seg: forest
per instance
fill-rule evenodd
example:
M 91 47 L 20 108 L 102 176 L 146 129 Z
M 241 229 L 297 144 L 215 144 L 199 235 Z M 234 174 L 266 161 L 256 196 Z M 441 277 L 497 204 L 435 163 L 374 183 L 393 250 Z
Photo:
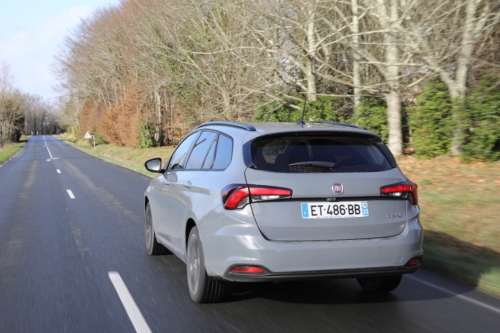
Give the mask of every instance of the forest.
M 57 134 L 59 130 L 57 107 L 54 103 L 45 102 L 41 96 L 26 93 L 15 87 L 15 79 L 9 64 L 4 62 L 0 64 L 0 150 L 7 144 L 19 142 L 22 134 L 28 135 L 45 134 Z
M 447 154 L 467 159 L 499 160 L 500 155 L 500 3 L 496 0 L 122 0 L 118 6 L 100 9 L 69 33 L 52 67 L 60 82 L 59 89 L 66 97 L 59 123 L 69 132 L 82 137 L 87 130 L 102 142 L 131 147 L 151 147 L 177 144 L 184 135 L 202 122 L 216 120 L 247 122 L 256 121 L 299 121 L 305 104 L 305 119 L 311 121 L 330 121 L 351 123 L 379 133 L 395 155 L 414 152 L 417 156 L 432 157 Z

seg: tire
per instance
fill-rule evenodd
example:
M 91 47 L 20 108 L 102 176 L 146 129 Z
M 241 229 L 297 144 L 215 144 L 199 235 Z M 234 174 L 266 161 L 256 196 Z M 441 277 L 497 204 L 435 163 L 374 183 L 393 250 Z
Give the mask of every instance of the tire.
M 147 253 L 149 255 L 158 255 L 167 254 L 171 252 L 165 247 L 162 244 L 158 243 L 156 237 L 153 225 L 153 221 L 149 202 L 146 206 L 145 215 L 145 237 Z
M 225 295 L 226 283 L 223 281 L 215 280 L 207 275 L 204 262 L 204 256 L 198 230 L 195 225 L 191 230 L 188 238 L 186 262 L 187 268 L 187 276 L 189 293 L 193 301 L 197 303 L 213 303 L 221 301 Z
M 362 289 L 368 292 L 373 293 L 380 293 L 389 292 L 395 290 L 399 285 L 403 275 L 399 275 L 386 276 L 374 277 L 369 277 L 357 278 L 357 280 Z

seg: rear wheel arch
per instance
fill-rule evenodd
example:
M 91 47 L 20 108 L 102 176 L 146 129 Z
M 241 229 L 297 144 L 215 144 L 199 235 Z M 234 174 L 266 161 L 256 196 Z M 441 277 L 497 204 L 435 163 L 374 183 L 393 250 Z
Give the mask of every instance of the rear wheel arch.
M 205 262 L 203 248 L 200 239 L 198 229 L 192 220 L 189 220 L 194 224 L 190 224 L 191 228 L 188 235 L 186 259 L 188 288 L 191 297 L 194 302 L 201 303 L 212 303 L 221 301 L 226 294 L 226 282 L 215 279 L 207 274 L 205 266 Z
M 189 235 L 192 228 L 196 226 L 197 226 L 193 219 L 190 218 L 187 222 L 186 224 L 185 233 L 185 249 L 187 252 L 187 247 Z

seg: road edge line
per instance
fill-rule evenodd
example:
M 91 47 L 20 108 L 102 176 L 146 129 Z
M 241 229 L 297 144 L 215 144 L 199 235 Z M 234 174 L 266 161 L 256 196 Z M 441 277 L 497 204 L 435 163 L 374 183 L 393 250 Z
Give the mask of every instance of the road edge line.
M 436 289 L 451 295 L 477 305 L 499 314 L 500 314 L 500 309 L 484 303 L 463 295 L 461 295 L 452 291 L 441 287 L 434 284 L 412 276 L 406 276 L 409 278 L 416 281 Z

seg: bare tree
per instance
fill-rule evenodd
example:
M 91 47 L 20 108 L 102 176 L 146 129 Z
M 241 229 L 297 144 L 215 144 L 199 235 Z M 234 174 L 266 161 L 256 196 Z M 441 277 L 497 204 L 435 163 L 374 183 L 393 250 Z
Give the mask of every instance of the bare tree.
M 388 146 L 395 156 L 401 155 L 403 151 L 403 141 L 401 121 L 401 91 L 400 86 L 401 68 L 408 65 L 408 58 L 402 55 L 402 51 L 399 46 L 399 31 L 401 8 L 398 0 L 369 0 L 361 2 L 354 0 L 350 2 L 339 2 L 333 6 L 341 21 L 328 21 L 329 29 L 337 34 L 336 40 L 352 50 L 351 57 L 353 64 L 353 79 L 351 84 L 354 89 L 354 101 L 359 107 L 360 99 L 360 93 L 364 90 L 373 93 L 383 93 L 387 104 L 387 113 L 389 136 Z M 361 84 L 361 65 L 375 68 L 380 78 L 374 82 L 373 77 L 365 76 L 365 85 Z M 351 22 L 348 29 L 344 28 L 344 22 Z
M 11 70 L 10 65 L 5 61 L 3 61 L 0 67 L 0 98 L 5 99 L 9 93 L 10 94 L 14 89 L 13 85 L 14 83 L 14 77 Z
M 312 103 L 336 103 L 337 110 L 355 110 L 360 104 L 362 94 L 373 95 L 386 100 L 390 148 L 396 156 L 403 152 L 401 113 L 402 95 L 412 100 L 418 92 L 412 88 L 436 72 L 448 85 L 453 96 L 465 97 L 471 65 L 480 61 L 477 56 L 489 47 L 485 41 L 498 26 L 497 4 L 492 0 L 275 0 L 266 1 L 229 0 L 123 0 L 118 6 L 98 11 L 68 36 L 65 48 L 56 62 L 63 88 L 69 96 L 65 118 L 82 129 L 106 130 L 103 120 L 132 114 L 141 120 L 135 131 L 153 128 L 156 142 L 167 143 L 172 136 L 203 121 L 221 119 L 245 121 L 252 118 L 255 110 L 265 104 L 299 110 L 303 101 L 302 94 Z
M 414 5 L 415 10 L 402 18 L 402 22 L 399 26 L 404 43 L 411 49 L 413 53 L 422 59 L 428 69 L 438 74 L 441 79 L 448 87 L 451 97 L 455 100 L 454 115 L 456 119 L 467 92 L 467 79 L 472 65 L 476 62 L 475 55 L 481 52 L 484 42 L 494 29 L 498 29 L 500 6 L 497 1 L 487 0 L 431 0 L 419 2 Z M 461 152 L 460 141 L 460 130 L 455 130 L 451 150 L 451 155 L 457 155 Z
M 19 91 L 15 89 L 13 85 L 14 79 L 9 65 L 5 62 L 3 62 L 0 68 L 0 149 L 7 142 L 20 140 L 19 139 L 24 119 L 24 115 L 21 106 L 21 95 Z
M 56 134 L 59 128 L 59 115 L 55 106 L 53 103 L 44 100 L 41 96 L 29 94 L 21 94 L 21 107 L 23 111 L 25 119 L 24 124 L 24 133 L 28 135 L 47 134 Z

